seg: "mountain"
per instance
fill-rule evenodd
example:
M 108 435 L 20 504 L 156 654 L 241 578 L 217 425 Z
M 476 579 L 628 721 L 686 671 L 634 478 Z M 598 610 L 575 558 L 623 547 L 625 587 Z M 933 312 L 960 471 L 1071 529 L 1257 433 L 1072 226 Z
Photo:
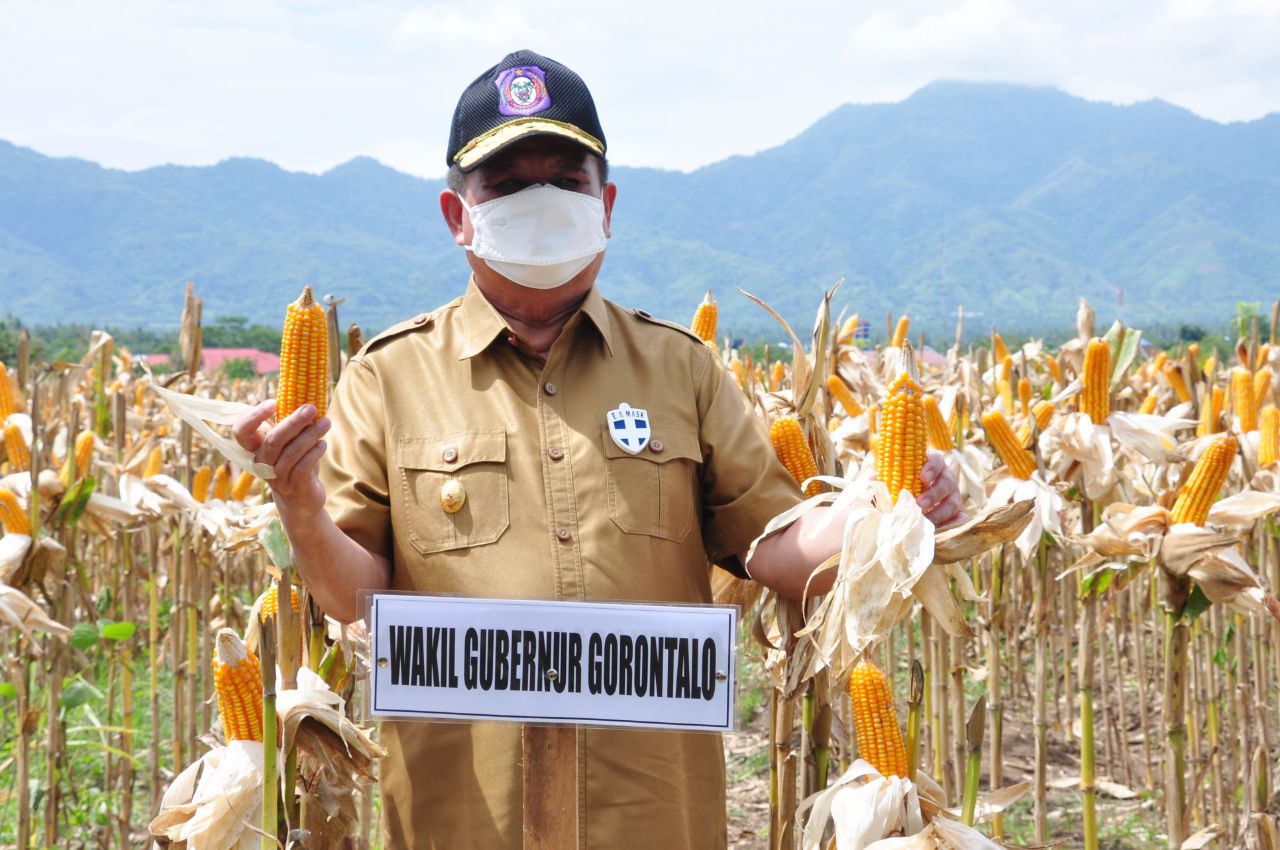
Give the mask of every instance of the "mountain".
M 1159 101 L 1120 106 L 1090 102 L 1051 89 L 992 84 L 934 83 L 897 104 L 843 105 L 782 146 L 684 172 L 614 166 L 619 198 L 601 286 L 607 297 L 685 323 L 708 286 L 716 291 L 725 330 L 773 333 L 769 318 L 734 291 L 737 286 L 766 298 L 806 334 L 823 288 L 844 277 L 837 303 L 879 323 L 886 311 L 911 313 L 916 327 L 949 334 L 961 303 L 978 333 L 993 324 L 1027 332 L 1072 326 L 1077 296 L 1089 297 L 1105 320 L 1118 313 L 1133 324 L 1217 323 L 1233 313 L 1235 302 L 1271 300 L 1280 252 L 1280 114 L 1245 123 L 1219 124 Z M 160 167 L 128 173 L 76 159 L 55 159 L 0 141 L 0 310 L 33 322 L 70 321 L 127 326 L 176 323 L 186 280 L 194 280 L 208 317 L 237 314 L 270 324 L 305 283 L 345 297 L 341 320 L 359 321 L 368 333 L 453 297 L 465 282 L 466 262 L 439 219 L 437 196 L 444 182 L 407 176 L 363 157 L 319 175 L 289 172 L 263 160 L 231 159 L 210 167 Z

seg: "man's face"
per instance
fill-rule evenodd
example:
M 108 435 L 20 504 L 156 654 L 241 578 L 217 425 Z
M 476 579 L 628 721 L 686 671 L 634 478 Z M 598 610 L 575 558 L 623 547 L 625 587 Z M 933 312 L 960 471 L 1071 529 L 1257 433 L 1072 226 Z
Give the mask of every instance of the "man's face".
M 534 184 L 549 184 L 566 191 L 578 192 L 600 198 L 604 206 L 604 228 L 607 236 L 610 232 L 611 211 L 617 188 L 613 183 L 602 184 L 599 161 L 578 144 L 551 136 L 534 136 L 515 143 L 464 175 L 462 195 L 469 207 L 520 191 Z M 473 233 L 470 217 L 454 192 L 447 190 L 441 194 L 441 209 L 457 244 L 463 246 L 471 244 Z M 603 260 L 603 253 L 567 284 L 547 292 L 562 292 L 566 296 L 579 296 L 592 286 Z M 482 260 L 467 252 L 468 261 L 483 289 L 504 285 L 523 289 L 495 272 Z

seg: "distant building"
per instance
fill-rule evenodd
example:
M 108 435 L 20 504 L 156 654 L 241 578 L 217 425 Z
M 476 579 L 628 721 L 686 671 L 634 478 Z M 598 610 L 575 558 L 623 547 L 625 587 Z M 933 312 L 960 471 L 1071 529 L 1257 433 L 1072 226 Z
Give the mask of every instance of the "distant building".
M 261 351 L 249 348 L 203 348 L 202 353 L 202 362 L 201 371 L 208 373 L 214 372 L 225 362 L 229 360 L 244 359 L 249 360 L 258 374 L 265 374 L 278 372 L 280 368 L 280 358 L 278 354 Z M 146 354 L 146 361 L 152 365 L 170 363 L 170 357 L 165 354 Z

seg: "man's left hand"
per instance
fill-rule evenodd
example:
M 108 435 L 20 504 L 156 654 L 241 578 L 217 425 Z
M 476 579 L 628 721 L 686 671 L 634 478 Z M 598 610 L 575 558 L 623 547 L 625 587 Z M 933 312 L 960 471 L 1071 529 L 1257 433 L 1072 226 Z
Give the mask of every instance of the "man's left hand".
M 939 529 L 965 521 L 969 518 L 963 509 L 963 501 L 954 475 L 944 462 L 941 454 L 937 452 L 930 452 L 921 472 L 924 489 L 917 498 L 917 502 L 926 517 Z

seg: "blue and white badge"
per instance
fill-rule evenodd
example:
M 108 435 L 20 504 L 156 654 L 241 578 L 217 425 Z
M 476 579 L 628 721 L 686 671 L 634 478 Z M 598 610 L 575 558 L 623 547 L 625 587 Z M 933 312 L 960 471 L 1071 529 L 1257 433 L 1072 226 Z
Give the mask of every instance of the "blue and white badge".
M 631 454 L 639 453 L 648 443 L 650 438 L 650 425 L 647 410 L 634 408 L 623 401 L 616 409 L 607 411 L 606 415 L 610 436 L 619 447 Z

